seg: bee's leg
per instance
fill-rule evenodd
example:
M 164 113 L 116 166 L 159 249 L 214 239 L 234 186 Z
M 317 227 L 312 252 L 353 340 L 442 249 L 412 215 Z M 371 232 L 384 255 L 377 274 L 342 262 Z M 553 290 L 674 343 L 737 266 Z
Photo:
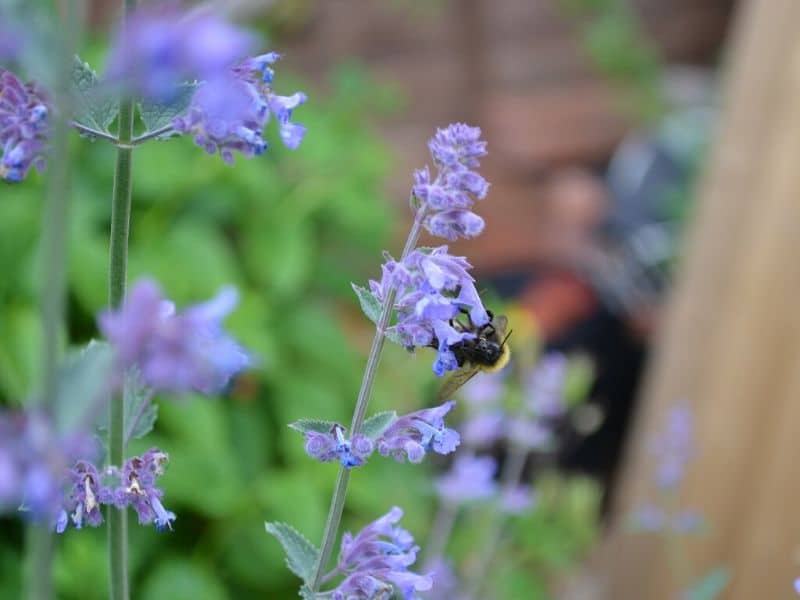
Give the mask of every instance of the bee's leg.
M 474 324 L 471 318 L 470 311 L 465 308 L 461 307 L 459 310 L 462 314 L 466 316 L 468 322 L 469 328 L 471 330 L 475 328 Z

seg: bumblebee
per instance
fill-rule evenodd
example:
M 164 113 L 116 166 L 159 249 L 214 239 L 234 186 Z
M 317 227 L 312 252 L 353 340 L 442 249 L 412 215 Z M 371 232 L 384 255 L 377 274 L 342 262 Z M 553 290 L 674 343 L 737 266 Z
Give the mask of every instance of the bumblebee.
M 458 342 L 449 347 L 457 359 L 459 368 L 450 374 L 441 387 L 437 397 L 439 401 L 447 400 L 461 387 L 481 371 L 491 373 L 499 371 L 508 364 L 510 357 L 510 348 L 507 342 L 510 332 L 506 335 L 507 317 L 499 315 L 495 316 L 492 312 L 487 310 L 490 320 L 486 325 L 476 326 L 470 318 L 468 312 L 464 310 L 468 321 L 466 325 L 457 319 L 450 322 L 452 326 L 462 332 L 471 332 L 475 334 L 474 338 Z M 438 340 L 433 340 L 431 346 L 438 347 Z

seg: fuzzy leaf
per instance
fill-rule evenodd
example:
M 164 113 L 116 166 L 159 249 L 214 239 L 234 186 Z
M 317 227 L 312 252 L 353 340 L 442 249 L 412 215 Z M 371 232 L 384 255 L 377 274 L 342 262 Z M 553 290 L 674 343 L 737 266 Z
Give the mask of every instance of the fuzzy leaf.
M 395 411 L 386 411 L 377 413 L 365 420 L 360 429 L 360 433 L 368 437 L 373 440 L 381 436 L 392 423 L 397 419 L 397 415 Z
M 687 600 L 714 600 L 719 597 L 729 581 L 731 574 L 729 569 L 724 566 L 717 566 L 693 584 L 687 591 L 686 596 Z
M 300 577 L 306 582 L 311 578 L 319 553 L 318 549 L 299 532 L 289 525 L 282 523 L 275 523 L 265 522 L 266 531 L 277 539 L 283 547 L 286 554 L 286 562 L 290 570 Z
M 381 314 L 382 308 L 381 302 L 374 296 L 370 290 L 356 284 L 351 284 L 353 289 L 359 300 L 362 311 L 373 323 L 377 324 Z M 401 339 L 398 333 L 394 330 L 390 330 L 385 333 L 386 338 L 395 343 L 403 345 Z
M 184 113 L 187 109 L 198 86 L 198 83 L 183 83 L 175 95 L 170 101 L 166 102 L 142 101 L 139 106 L 140 115 L 145 126 L 148 132 L 152 132 L 168 125 L 177 117 Z
M 153 390 L 145 385 L 137 371 L 133 370 L 126 375 L 124 386 L 125 441 L 126 446 L 131 440 L 141 438 L 151 431 L 157 418 L 158 406 L 152 402 Z
M 290 424 L 289 427 L 301 433 L 312 432 L 329 433 L 336 423 L 330 421 L 310 419 L 301 419 Z
M 76 56 L 72 68 L 71 87 L 74 112 L 74 119 L 79 123 L 93 129 L 107 133 L 109 126 L 118 115 L 118 104 L 116 98 L 106 89 L 101 86 L 95 73 L 86 63 Z
M 71 431 L 77 427 L 87 427 L 96 421 L 92 412 L 104 413 L 108 391 L 107 387 L 113 364 L 113 356 L 110 346 L 106 343 L 92 340 L 84 349 L 71 353 L 59 369 L 56 392 L 56 402 L 55 411 L 57 428 L 63 432 Z

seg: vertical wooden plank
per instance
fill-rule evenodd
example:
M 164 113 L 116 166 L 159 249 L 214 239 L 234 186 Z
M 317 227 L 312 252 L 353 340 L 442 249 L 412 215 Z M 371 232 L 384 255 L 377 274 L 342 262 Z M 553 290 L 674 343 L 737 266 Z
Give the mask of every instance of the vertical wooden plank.
M 620 516 L 649 496 L 649 468 L 645 448 L 672 403 L 687 398 L 695 410 L 700 450 L 681 491 L 683 505 L 702 509 L 714 526 L 712 533 L 686 550 L 698 572 L 724 562 L 735 571 L 727 599 L 791 598 L 792 550 L 800 541 L 800 512 L 786 509 L 800 502 L 800 488 L 789 457 L 800 454 L 800 424 L 797 368 L 800 364 L 800 320 L 797 315 L 800 281 L 795 257 L 800 256 L 800 37 L 796 33 L 800 4 L 793 0 L 755 0 L 741 4 L 731 48 L 720 129 L 689 237 L 686 256 L 647 379 L 637 433 L 631 443 L 616 514 Z M 601 561 L 607 569 L 606 597 L 617 599 L 673 599 L 681 588 L 670 572 L 659 539 L 627 536 L 618 531 L 610 535 Z

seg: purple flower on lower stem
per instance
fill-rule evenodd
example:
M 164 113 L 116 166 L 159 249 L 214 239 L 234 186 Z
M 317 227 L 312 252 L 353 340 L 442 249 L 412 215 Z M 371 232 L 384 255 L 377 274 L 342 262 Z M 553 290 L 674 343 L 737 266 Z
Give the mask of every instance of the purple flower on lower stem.
M 455 401 L 449 401 L 437 407 L 420 410 L 400 417 L 389 426 L 377 440 L 378 451 L 384 456 L 393 456 L 397 461 L 402 461 L 406 458 L 413 463 L 418 463 L 422 461 L 426 452 L 431 450 L 442 455 L 453 453 L 461 441 L 458 432 L 445 426 L 444 417 L 455 405 Z
M 497 468 L 497 463 L 493 458 L 485 456 L 464 455 L 456 458 L 450 471 L 436 481 L 437 493 L 443 501 L 449 504 L 458 504 L 491 498 L 496 494 L 497 488 L 494 478 Z
M 61 534 L 67 526 L 67 516 L 69 516 L 76 528 L 81 529 L 85 523 L 95 528 L 104 522 L 100 505 L 113 503 L 113 492 L 102 484 L 101 477 L 96 468 L 91 462 L 81 460 L 77 462 L 69 471 L 72 487 L 65 507 L 57 522 L 56 531 Z
M 7 412 L 0 414 L 0 510 L 19 510 L 34 520 L 41 520 L 55 524 L 59 518 L 63 502 L 63 491 L 67 483 L 68 465 L 79 457 L 93 455 L 97 449 L 89 437 L 79 434 L 59 435 L 48 417 L 40 413 Z
M 518 485 L 516 487 L 503 491 L 501 497 L 501 509 L 508 514 L 515 515 L 519 515 L 524 513 L 534 506 L 536 499 L 535 493 L 530 486 L 524 485 Z
M 800 578 L 796 578 L 794 582 L 794 589 L 797 594 L 800 595 Z
M 120 509 L 130 506 L 136 511 L 139 523 L 145 525 L 154 523 L 158 530 L 171 529 L 172 523 L 176 518 L 175 514 L 165 509 L 161 502 L 163 491 L 156 486 L 156 478 L 163 474 L 168 459 L 168 455 L 156 448 L 152 448 L 142 455 L 131 457 L 125 462 L 120 472 L 120 485 L 113 493 L 113 503 Z
M 490 446 L 496 442 L 504 435 L 506 427 L 506 414 L 501 410 L 492 410 L 481 412 L 469 418 L 463 425 L 461 429 L 461 434 L 463 439 L 468 445 L 476 447 L 485 447 Z
M 99 318 L 100 329 L 112 344 L 122 369 L 137 365 L 145 382 L 155 389 L 180 393 L 195 390 L 208 394 L 220 391 L 234 375 L 250 364 L 247 354 L 224 330 L 221 323 L 237 303 L 237 294 L 233 288 L 226 288 L 210 301 L 190 307 L 176 314 L 173 304 L 165 300 L 156 283 L 151 280 L 141 280 L 134 287 L 119 310 L 103 312 Z
M 305 135 L 305 127 L 291 121 L 292 110 L 306 102 L 306 95 L 300 91 L 288 97 L 274 94 L 271 84 L 274 73 L 271 67 L 281 56 L 273 52 L 256 57 L 246 59 L 231 69 L 203 83 L 195 93 L 190 106 L 185 115 L 176 118 L 173 122 L 174 130 L 180 133 L 193 135 L 196 143 L 210 153 L 219 152 L 225 162 L 232 163 L 234 150 L 246 157 L 261 155 L 267 149 L 267 143 L 262 137 L 263 130 L 271 116 L 276 120 L 282 141 L 287 148 L 296 149 Z
M 553 449 L 555 443 L 553 429 L 542 420 L 534 418 L 524 417 L 517 417 L 510 420 L 507 427 L 507 433 L 508 439 L 519 447 L 526 448 L 530 450 L 547 451 Z
M 567 412 L 567 408 L 564 397 L 564 387 L 569 361 L 562 353 L 552 352 L 543 356 L 537 364 L 536 368 L 531 372 L 526 382 L 526 390 L 528 397 L 528 405 L 536 417 L 547 419 L 553 419 L 561 417 Z
M 345 428 L 335 423 L 330 432 L 325 433 L 314 431 L 309 431 L 304 434 L 306 439 L 305 450 L 308 455 L 322 462 L 330 462 L 338 460 L 343 467 L 351 468 L 363 465 L 374 450 L 374 446 L 371 440 L 365 436 L 357 433 L 349 440 L 344 437 Z
M 41 171 L 44 167 L 44 155 L 47 145 L 49 130 L 48 118 L 50 113 L 49 104 L 43 92 L 33 83 L 23 84 L 19 78 L 11 72 L 0 68 L 0 150 L 2 154 L 0 161 L 0 179 L 12 182 L 19 182 L 24 179 L 32 166 Z
M 662 489 L 671 489 L 679 485 L 684 476 L 687 465 L 694 455 L 693 422 L 691 410 L 686 403 L 673 407 L 669 412 L 666 425 L 650 446 L 650 451 L 658 460 L 656 479 L 657 486 Z
M 346 576 L 330 594 L 334 600 L 373 600 L 390 597 L 395 590 L 399 592 L 405 600 L 410 600 L 416 597 L 416 592 L 430 590 L 433 583 L 431 575 L 420 575 L 407 570 L 415 562 L 419 547 L 415 545 L 413 536 L 406 530 L 396 525 L 402 517 L 403 511 L 398 507 L 393 507 L 390 512 L 369 524 L 354 536 L 348 532 L 343 535 L 337 567 L 331 575 L 341 574 Z

